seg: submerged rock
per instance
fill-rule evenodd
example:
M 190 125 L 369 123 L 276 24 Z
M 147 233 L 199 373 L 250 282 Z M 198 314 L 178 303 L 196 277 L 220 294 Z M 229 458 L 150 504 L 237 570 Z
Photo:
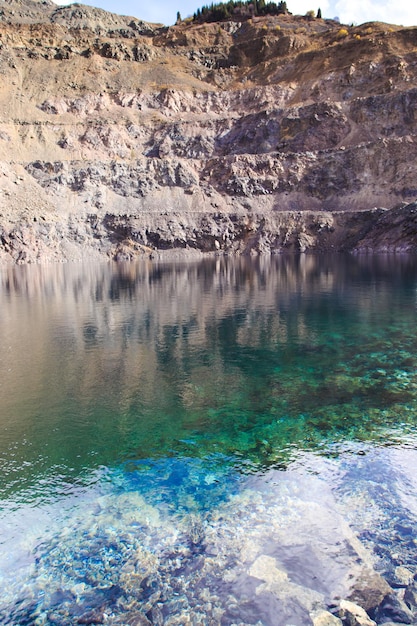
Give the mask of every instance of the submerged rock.
M 394 571 L 395 581 L 399 587 L 408 587 L 413 580 L 414 576 L 413 572 L 407 568 L 403 566 L 397 566 Z

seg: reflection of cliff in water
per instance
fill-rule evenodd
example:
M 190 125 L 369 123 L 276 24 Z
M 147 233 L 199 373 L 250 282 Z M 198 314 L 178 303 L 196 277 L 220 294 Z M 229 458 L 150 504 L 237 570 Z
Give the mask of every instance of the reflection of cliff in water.
M 128 458 L 165 453 L 192 433 L 205 437 L 205 449 L 231 453 L 239 447 L 258 459 L 272 459 L 292 441 L 318 443 L 321 437 L 337 437 L 348 434 L 347 420 L 354 425 L 368 423 L 361 436 L 369 436 L 371 425 L 389 422 L 399 402 L 415 402 L 414 378 L 408 373 L 416 370 L 412 329 L 415 321 L 415 263 L 409 259 L 301 256 L 296 258 L 212 259 L 199 262 L 166 264 L 147 262 L 123 265 L 80 265 L 7 268 L 0 273 L 2 302 L 0 336 L 4 351 L 0 362 L 2 421 L 8 428 L 5 446 L 30 438 L 33 454 L 60 463 L 76 463 L 76 452 L 106 464 L 112 460 L 108 441 Z M 55 428 L 62 440 L 58 446 L 42 447 Z M 407 375 L 402 388 L 391 371 L 394 366 Z M 391 327 L 397 335 L 394 343 L 387 334 Z M 383 362 L 390 350 L 392 364 Z M 351 435 L 356 436 L 359 430 L 353 425 Z
M 7 267 L 0 274 L 0 297 L 7 306 L 2 307 L 2 333 L 13 333 L 13 326 L 26 326 L 28 333 L 52 341 L 50 324 L 54 321 L 81 349 L 118 333 L 123 340 L 119 348 L 126 348 L 128 339 L 141 341 L 160 332 L 164 337 L 171 332 L 176 336 L 175 342 L 204 342 L 205 332 L 212 327 L 213 321 L 239 313 L 236 326 L 243 329 L 250 318 L 253 331 L 257 332 L 250 312 L 257 311 L 257 322 L 268 323 L 268 330 L 277 333 L 277 338 L 285 339 L 287 332 L 306 332 L 304 314 L 314 308 L 322 311 L 328 294 L 336 296 L 345 306 L 349 304 L 347 295 L 355 290 L 355 309 L 365 311 L 380 307 L 386 298 L 392 299 L 391 290 L 394 283 L 400 287 L 415 278 L 415 261 L 409 257 L 317 257 L 303 255 L 295 258 L 263 257 L 252 260 L 246 258 L 230 259 L 225 258 L 186 263 L 170 264 L 143 262 L 127 264 L 97 265 L 66 265 Z M 26 314 L 28 325 L 21 324 Z M 357 292 L 359 282 L 364 289 Z M 369 298 L 370 290 L 376 298 Z M 291 316 L 286 315 L 291 306 Z

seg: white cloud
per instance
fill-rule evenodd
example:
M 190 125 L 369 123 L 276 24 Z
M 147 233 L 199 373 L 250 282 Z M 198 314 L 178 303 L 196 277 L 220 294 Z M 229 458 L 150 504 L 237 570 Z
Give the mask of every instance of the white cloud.
M 349 23 L 354 22 L 358 24 L 370 21 L 380 21 L 390 23 L 408 25 L 417 25 L 417 4 L 408 0 L 396 0 L 395 3 L 390 0 L 350 0 L 347 2 L 344 0 L 337 0 L 334 4 L 335 12 L 340 18 L 343 23 Z
M 338 16 L 342 22 L 348 24 L 353 22 L 359 24 L 370 21 L 381 21 L 394 24 L 413 25 L 417 25 L 417 3 L 409 0 L 396 0 L 395 3 L 391 0 L 287 0 L 287 4 L 290 11 L 294 14 L 304 15 L 307 11 L 312 10 L 316 11 L 320 7 L 324 17 L 331 18 Z
M 314 10 L 316 13 L 318 8 L 320 8 L 323 16 L 328 17 L 332 17 L 334 16 L 329 14 L 331 13 L 329 0 L 286 0 L 288 8 L 291 13 L 295 15 L 304 15 L 310 10 Z

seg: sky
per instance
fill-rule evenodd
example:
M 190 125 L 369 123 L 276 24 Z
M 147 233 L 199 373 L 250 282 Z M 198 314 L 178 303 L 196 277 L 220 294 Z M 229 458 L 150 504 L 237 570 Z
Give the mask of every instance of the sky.
M 411 0 L 286 0 L 288 9 L 294 14 L 304 15 L 308 10 L 316 11 L 320 6 L 323 18 L 333 18 L 337 16 L 343 24 L 360 24 L 370 21 L 381 21 L 389 23 L 407 25 L 417 25 L 417 2 Z M 175 0 L 174 4 L 171 0 L 77 0 L 81 3 L 96 6 L 116 13 L 133 16 L 146 21 L 159 22 L 168 25 L 175 23 L 177 11 L 179 11 L 182 18 L 192 15 L 198 8 L 206 4 L 211 4 L 211 0 Z M 63 0 L 58 0 L 58 4 L 68 4 Z

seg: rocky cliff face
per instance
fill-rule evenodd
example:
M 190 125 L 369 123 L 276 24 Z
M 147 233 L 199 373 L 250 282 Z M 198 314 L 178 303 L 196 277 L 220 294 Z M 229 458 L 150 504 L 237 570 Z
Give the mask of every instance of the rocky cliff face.
M 211 24 L 183 23 L 169 28 L 79 5 L 59 7 L 48 1 L 0 0 L 0 260 L 24 262 L 89 257 L 129 258 L 161 249 L 251 253 L 290 250 L 416 250 L 417 144 L 417 29 L 373 23 L 351 28 L 326 20 L 285 15 Z

